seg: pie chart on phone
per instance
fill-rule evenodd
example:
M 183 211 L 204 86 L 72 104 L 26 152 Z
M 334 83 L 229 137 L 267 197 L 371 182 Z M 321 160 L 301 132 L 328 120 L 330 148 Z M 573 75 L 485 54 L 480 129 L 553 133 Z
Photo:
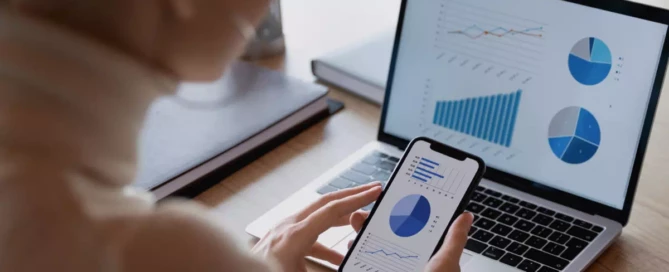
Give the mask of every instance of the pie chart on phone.
M 427 198 L 418 194 L 410 195 L 403 198 L 395 204 L 394 208 L 392 209 L 389 222 L 391 230 L 397 235 L 401 237 L 409 237 L 417 234 L 426 226 L 429 220 L 431 211 L 431 207 Z

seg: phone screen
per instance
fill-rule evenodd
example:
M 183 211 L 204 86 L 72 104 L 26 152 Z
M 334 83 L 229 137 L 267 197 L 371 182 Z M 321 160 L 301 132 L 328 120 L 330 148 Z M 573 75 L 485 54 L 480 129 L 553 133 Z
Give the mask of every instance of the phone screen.
M 456 211 L 468 188 L 475 179 L 480 166 L 477 161 L 469 158 L 462 161 L 437 152 L 430 148 L 430 143 L 420 140 L 415 142 L 396 171 L 394 177 L 368 223 L 362 231 L 341 270 L 345 272 L 364 271 L 387 271 L 391 272 L 422 271 L 432 255 Z

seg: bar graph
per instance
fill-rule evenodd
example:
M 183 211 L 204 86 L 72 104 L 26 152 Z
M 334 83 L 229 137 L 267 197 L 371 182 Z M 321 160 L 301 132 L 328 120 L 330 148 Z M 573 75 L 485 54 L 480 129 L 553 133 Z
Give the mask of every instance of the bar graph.
M 510 147 L 513 139 L 514 130 L 522 95 L 522 90 L 518 90 L 512 93 L 487 96 L 446 101 L 437 101 L 432 124 L 443 127 L 468 135 L 502 146 Z
M 420 183 L 434 188 L 446 193 L 455 194 L 459 190 L 464 178 L 464 173 L 455 168 L 445 166 L 427 158 L 419 157 L 415 157 L 411 162 L 411 166 L 407 174 L 412 179 Z

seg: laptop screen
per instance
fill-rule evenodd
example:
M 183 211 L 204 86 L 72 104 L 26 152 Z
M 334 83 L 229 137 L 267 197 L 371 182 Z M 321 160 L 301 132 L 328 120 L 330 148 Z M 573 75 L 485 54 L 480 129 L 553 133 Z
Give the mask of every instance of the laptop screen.
M 407 140 L 419 136 L 426 136 L 482 157 L 490 167 L 619 209 L 623 207 L 653 87 L 656 77 L 667 26 L 641 19 L 558 0 L 410 0 L 407 4 L 393 74 L 392 84 L 383 132 Z

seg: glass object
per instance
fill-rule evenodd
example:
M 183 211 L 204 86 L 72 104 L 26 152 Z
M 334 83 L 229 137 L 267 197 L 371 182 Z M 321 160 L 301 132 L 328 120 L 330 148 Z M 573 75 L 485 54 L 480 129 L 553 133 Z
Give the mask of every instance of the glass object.
M 270 8 L 269 12 L 256 31 L 256 35 L 247 45 L 245 53 L 243 57 L 247 59 L 255 59 L 268 57 L 282 54 L 285 50 L 285 43 L 282 25 L 281 9 L 279 0 L 272 0 L 270 3 Z

